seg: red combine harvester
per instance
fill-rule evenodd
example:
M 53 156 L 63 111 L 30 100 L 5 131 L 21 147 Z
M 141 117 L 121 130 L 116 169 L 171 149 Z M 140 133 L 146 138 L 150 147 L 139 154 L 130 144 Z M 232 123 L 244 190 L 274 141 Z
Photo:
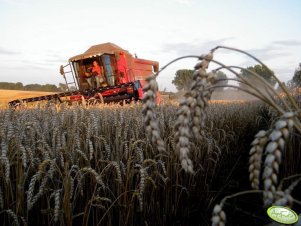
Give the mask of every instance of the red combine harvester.
M 87 100 L 92 99 L 98 101 L 98 100 L 106 103 L 123 101 L 128 102 L 135 100 L 141 100 L 143 96 L 143 89 L 147 77 L 157 72 L 159 68 L 159 63 L 155 61 L 141 59 L 134 57 L 127 51 L 112 43 L 105 43 L 103 44 L 95 45 L 91 47 L 84 53 L 70 58 L 68 64 L 60 67 L 60 72 L 64 78 L 68 91 L 60 93 L 30 98 L 20 99 L 9 102 L 10 106 L 16 106 L 22 103 L 26 103 L 46 100 L 52 100 L 62 102 L 66 101 L 70 102 L 77 101 L 81 101 L 83 98 Z M 96 85 L 96 81 L 94 76 L 88 79 L 87 75 L 91 75 L 90 70 L 95 60 L 102 70 L 102 80 L 98 87 Z

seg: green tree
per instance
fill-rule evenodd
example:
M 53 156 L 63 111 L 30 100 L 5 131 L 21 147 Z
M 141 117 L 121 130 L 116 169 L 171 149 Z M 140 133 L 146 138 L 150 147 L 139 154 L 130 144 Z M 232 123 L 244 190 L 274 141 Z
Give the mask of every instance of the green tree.
M 29 84 L 24 86 L 24 90 L 29 91 L 45 91 L 42 89 L 42 85 L 38 84 Z
M 11 90 L 15 89 L 15 83 L 1 82 L 0 83 L 0 89 L 6 89 L 10 90 L 11 88 Z
M 51 84 L 42 85 L 38 84 L 30 84 L 23 86 L 24 85 L 20 82 L 14 83 L 4 82 L 0 82 L 0 89 L 14 90 L 18 90 L 35 91 L 39 91 L 56 92 L 60 91 L 62 90 L 55 85 Z
M 67 85 L 63 83 L 59 83 L 58 87 L 61 92 L 65 92 L 68 91 Z
M 186 91 L 189 90 L 192 82 L 194 70 L 182 69 L 176 72 L 174 80 L 172 82 L 180 92 L 182 90 Z M 217 82 L 217 85 L 227 85 L 228 83 L 227 76 L 224 72 L 220 71 L 218 71 L 217 73 L 216 71 L 217 80 L 222 80 Z M 217 88 L 218 91 L 221 91 L 225 88 Z
M 23 88 L 23 83 L 19 82 L 18 81 L 15 85 L 15 89 L 20 90 L 24 89 Z
M 37 91 L 52 92 L 56 92 L 60 91 L 58 87 L 56 85 L 50 84 L 40 85 L 42 84 L 29 84 L 25 86 L 24 85 L 24 90 L 33 91 Z
M 193 72 L 195 71 L 186 69 L 181 69 L 176 72 L 174 80 L 172 82 L 176 87 L 178 91 L 185 90 L 185 91 L 189 90 L 190 87 L 192 82 Z
M 256 73 L 268 82 L 270 85 L 275 86 L 276 82 L 276 80 L 274 76 L 274 72 L 269 69 L 268 68 L 258 64 L 247 68 L 249 70 Z M 250 83 L 259 88 L 263 88 L 264 86 L 262 82 L 258 79 L 251 73 L 245 70 L 241 70 L 240 73 L 241 76 L 247 79 Z M 241 83 L 240 86 L 245 88 L 245 85 Z
M 73 86 L 69 87 L 70 92 L 71 91 L 74 91 L 78 89 L 74 86 Z
M 294 87 L 301 87 L 301 63 L 299 63 L 299 67 L 295 70 L 294 75 L 292 79 L 292 80 Z
M 216 73 L 217 81 L 216 85 L 219 86 L 226 86 L 228 83 L 227 76 L 224 72 L 220 71 L 219 71 Z M 220 88 L 215 89 L 218 91 L 223 91 L 224 89 L 224 87 L 220 87 Z
M 42 85 L 42 90 L 44 91 L 51 92 L 55 92 L 60 91 L 57 87 L 56 85 L 52 84 L 44 84 L 46 85 Z

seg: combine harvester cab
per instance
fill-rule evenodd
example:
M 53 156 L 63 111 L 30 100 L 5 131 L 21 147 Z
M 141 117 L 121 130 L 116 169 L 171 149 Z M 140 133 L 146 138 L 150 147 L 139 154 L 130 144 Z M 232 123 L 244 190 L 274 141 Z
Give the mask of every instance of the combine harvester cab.
M 60 102 L 67 101 L 71 102 L 80 101 L 84 98 L 88 100 L 92 98 L 106 103 L 115 102 L 128 102 L 141 100 L 143 96 L 143 88 L 146 82 L 147 77 L 157 72 L 159 68 L 159 63 L 155 61 L 141 59 L 134 57 L 126 50 L 112 43 L 106 43 L 92 46 L 82 54 L 71 57 L 68 64 L 60 67 L 60 73 L 64 76 L 68 91 L 66 92 L 44 96 L 11 101 L 9 105 L 15 106 L 21 102 L 32 102 L 46 100 L 59 100 Z M 96 82 L 94 77 L 91 78 L 92 88 L 89 84 L 86 76 L 92 66 L 95 60 L 102 69 L 103 82 L 96 88 Z M 160 96 L 158 92 L 157 104 L 160 102 Z

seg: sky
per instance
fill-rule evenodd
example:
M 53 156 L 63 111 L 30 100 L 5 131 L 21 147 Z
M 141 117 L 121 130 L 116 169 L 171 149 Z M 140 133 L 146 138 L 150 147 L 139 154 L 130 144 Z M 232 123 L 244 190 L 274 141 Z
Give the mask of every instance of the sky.
M 75 0 L 0 0 L 0 82 L 21 82 L 25 85 L 34 83 L 45 84 L 55 84 L 64 83 L 64 79 L 59 73 L 59 65 L 66 65 L 70 57 L 83 53 L 91 46 L 107 42 L 111 42 L 125 49 L 141 58 L 158 61 L 161 67 L 179 57 L 187 55 L 202 55 L 219 45 L 233 47 L 249 52 L 264 62 L 269 68 L 273 70 L 280 80 L 286 82 L 291 79 L 301 60 L 301 0 L 255 0 L 251 1 L 235 0 L 126 0 L 87 0 L 83 1 Z M 157 77 L 160 90 L 175 91 L 175 86 L 171 83 L 178 69 L 192 69 L 197 62 L 195 58 L 189 58 L 172 64 Z M 246 67 L 256 65 L 255 61 L 239 53 L 221 49 L 216 52 L 214 59 L 226 64 Z M 210 69 L 214 69 L 217 65 L 211 64 Z M 230 77 L 234 76 L 224 71 Z

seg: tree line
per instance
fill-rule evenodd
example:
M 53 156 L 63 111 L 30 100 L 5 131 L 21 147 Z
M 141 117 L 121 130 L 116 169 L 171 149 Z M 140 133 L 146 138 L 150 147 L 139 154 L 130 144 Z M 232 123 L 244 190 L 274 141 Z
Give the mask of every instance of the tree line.
M 288 82 L 288 86 L 291 88 L 300 88 L 301 86 L 301 63 L 299 63 L 299 67 L 295 69 L 294 75 L 290 81 Z
M 67 88 L 65 84 L 61 83 L 57 86 L 53 84 L 47 84 L 43 85 L 39 84 L 33 84 L 23 85 L 23 83 L 19 82 L 15 83 L 5 82 L 0 82 L 0 89 L 13 90 L 33 91 L 52 92 L 62 92 L 67 91 Z
M 252 66 L 245 68 L 247 69 L 242 69 L 237 73 L 244 79 L 248 80 L 259 88 L 264 88 L 262 83 L 259 79 L 254 76 L 255 73 L 265 80 L 269 84 L 274 87 L 276 83 L 276 80 L 274 76 L 274 72 L 266 67 L 259 64 Z M 176 87 L 178 91 L 186 91 L 190 89 L 192 79 L 194 70 L 183 69 L 179 69 L 176 73 L 173 81 L 172 82 Z M 291 80 L 288 81 L 286 85 L 290 88 L 301 88 L 301 62 L 298 68 L 296 68 Z M 226 87 L 228 83 L 228 77 L 225 73 L 221 71 L 217 71 L 216 76 L 218 81 L 215 86 L 219 87 L 217 91 L 223 90 L 223 87 Z M 247 85 L 243 81 L 238 84 L 242 89 L 248 89 Z

